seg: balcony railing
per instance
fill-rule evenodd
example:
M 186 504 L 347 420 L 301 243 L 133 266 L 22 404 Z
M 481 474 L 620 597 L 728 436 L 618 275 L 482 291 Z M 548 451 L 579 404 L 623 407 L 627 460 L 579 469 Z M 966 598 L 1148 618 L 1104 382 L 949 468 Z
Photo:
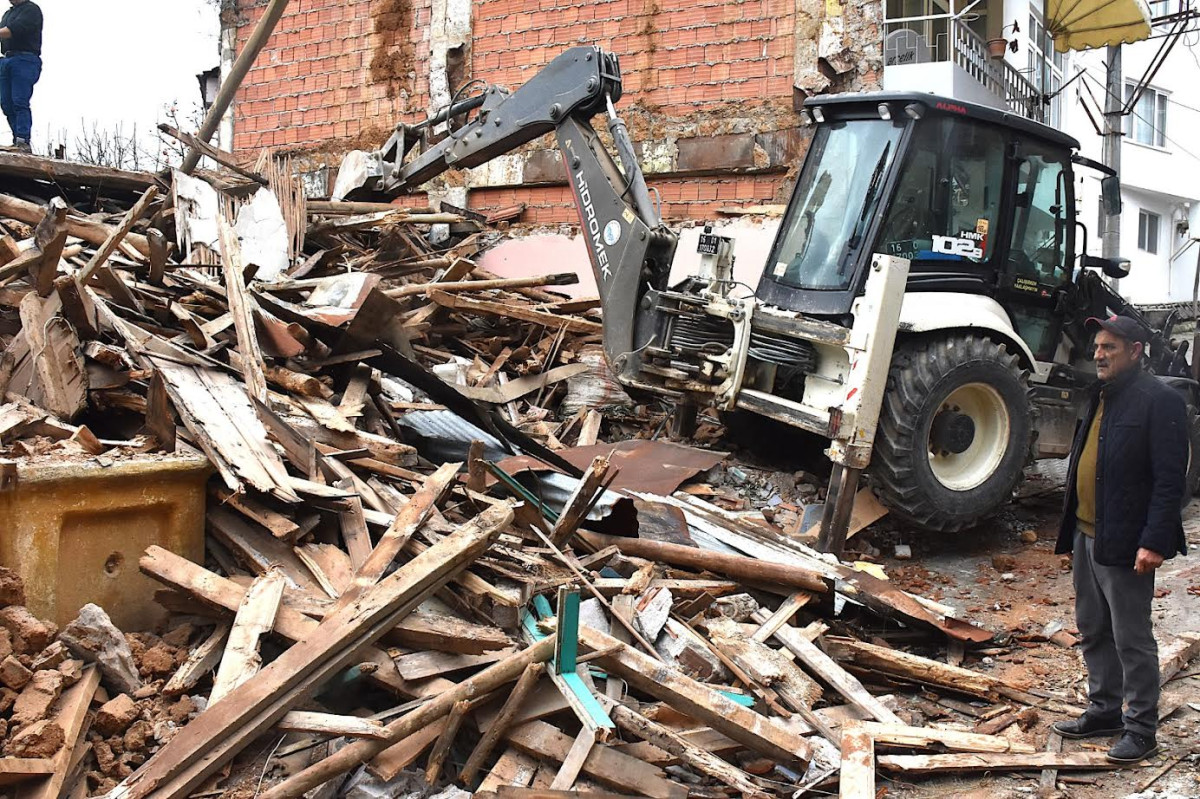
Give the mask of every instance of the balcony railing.
M 1041 94 L 1031 81 L 1004 59 L 990 57 L 984 40 L 959 19 L 948 15 L 924 17 L 885 21 L 884 55 L 885 69 L 910 64 L 949 62 L 955 64 L 986 89 L 1009 110 L 1035 121 L 1045 122 L 1046 108 Z

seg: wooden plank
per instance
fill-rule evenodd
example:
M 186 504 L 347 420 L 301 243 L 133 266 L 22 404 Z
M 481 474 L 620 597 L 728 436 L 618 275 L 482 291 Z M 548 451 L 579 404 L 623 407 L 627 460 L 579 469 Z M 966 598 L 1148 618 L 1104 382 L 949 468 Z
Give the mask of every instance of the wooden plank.
M 467 655 L 474 655 L 509 648 L 513 645 L 512 639 L 502 630 L 494 626 L 475 624 L 453 616 L 418 611 L 405 618 L 389 633 L 386 640 L 412 649 L 445 652 Z
M 1058 772 L 1057 768 L 1043 768 L 1039 779 L 1038 794 L 1042 799 L 1048 799 L 1057 792 L 1057 782 Z M 1046 751 L 1050 753 L 1061 753 L 1063 745 L 1063 738 L 1052 727 L 1046 743 Z
M 681 545 L 643 539 L 612 536 L 580 531 L 579 538 L 597 549 L 615 545 L 623 554 L 692 569 L 705 570 L 734 579 L 773 584 L 825 594 L 829 588 L 817 572 L 803 567 L 767 562 L 753 558 L 705 550 Z
M 601 783 L 640 796 L 646 796 L 658 799 L 684 799 L 688 793 L 685 787 L 663 778 L 661 771 L 606 746 L 599 746 L 591 749 L 581 766 L 581 771 Z M 567 758 L 573 745 L 573 739 L 546 722 L 533 721 L 511 729 L 506 733 L 507 740 L 518 749 L 542 758 L 562 762 Z
M 515 687 L 506 699 L 494 720 L 489 724 L 465 763 L 460 776 L 461 781 L 467 785 L 472 784 L 479 770 L 514 719 L 531 690 L 545 671 L 544 665 L 540 663 L 530 663 L 519 678 Z
M 576 446 L 582 447 L 595 445 L 597 443 L 603 416 L 599 411 L 592 409 L 587 411 L 580 429 L 580 433 L 576 442 Z
M 53 288 L 68 233 L 66 222 L 69 208 L 61 197 L 53 197 L 47 207 L 46 214 L 36 227 L 34 249 L 41 254 L 41 260 L 29 263 L 31 282 L 40 297 L 48 297 Z
M 614 704 L 608 709 L 612 718 L 623 730 L 664 751 L 674 755 L 694 769 L 719 781 L 746 797 L 766 797 L 768 793 L 751 780 L 750 776 L 740 769 L 696 745 L 683 736 L 667 727 L 651 720 L 620 704 Z
M 418 283 L 385 290 L 385 294 L 394 298 L 425 295 L 432 290 L 447 292 L 476 291 L 483 291 L 501 289 L 526 288 L 550 285 L 570 285 L 578 283 L 578 275 L 572 272 L 509 278 L 500 278 L 487 280 L 441 281 L 434 283 Z
M 505 380 L 503 372 L 497 376 L 500 386 L 454 386 L 455 390 L 472 400 L 497 404 L 506 404 L 554 384 L 585 373 L 592 369 L 587 364 L 575 363 L 557 367 L 535 375 L 528 375 L 511 380 Z
M 751 636 L 751 640 L 760 643 L 765 643 L 780 629 L 787 625 L 799 610 L 806 606 L 814 597 L 810 592 L 800 591 L 788 596 L 771 615 L 761 622 L 759 629 Z
M 55 761 L 51 758 L 28 758 L 8 756 L 0 759 L 0 787 L 12 785 L 39 777 L 45 777 L 54 773 L 55 767 Z
M 601 324 L 576 317 L 560 315 L 538 311 L 515 304 L 466 298 L 459 295 L 434 290 L 429 292 L 428 297 L 437 305 L 454 310 L 515 319 L 532 324 L 546 326 L 553 330 L 564 329 L 568 332 L 587 334 L 601 334 L 604 328 Z
M 191 651 L 185 661 L 163 687 L 163 694 L 170 696 L 177 695 L 193 688 L 209 673 L 215 669 L 220 662 L 232 625 L 225 623 L 218 623 L 207 637 Z
M 873 670 L 919 683 L 936 686 L 983 698 L 994 699 L 1002 685 L 1001 681 L 994 677 L 900 651 L 843 637 L 825 636 L 823 640 L 828 654 L 840 661 L 848 661 L 863 669 Z
M 758 714 L 734 702 L 722 694 L 657 661 L 610 636 L 589 628 L 580 628 L 580 641 L 592 651 L 614 650 L 598 659 L 601 666 L 623 678 L 632 686 L 670 704 L 680 711 L 707 724 L 749 748 L 781 763 L 808 762 L 812 748 L 807 740 L 791 732 L 773 720 Z
M 272 509 L 254 497 L 233 492 L 221 485 L 210 488 L 222 504 L 232 507 L 244 516 L 268 529 L 273 536 L 284 541 L 292 541 L 300 531 L 299 525 L 289 516 Z
M 471 706 L 471 702 L 466 700 L 460 700 L 453 705 L 446 719 L 445 724 L 436 741 L 428 759 L 425 774 L 425 780 L 427 785 L 436 785 L 443 769 L 445 759 Z
M 88 711 L 100 683 L 100 673 L 96 666 L 88 666 L 77 683 L 66 690 L 58 702 L 54 720 L 64 730 L 66 743 L 53 757 L 54 771 L 47 780 L 23 783 L 15 788 L 15 799 L 57 799 L 63 787 L 74 752 L 83 743 L 89 718 Z
M 297 555 L 294 549 L 226 507 L 211 506 L 206 513 L 207 528 L 211 534 L 237 556 L 253 573 L 263 575 L 276 568 L 282 573 L 290 587 L 297 588 L 319 595 L 322 589 L 305 564 Z
M 385 729 L 386 741 L 357 741 L 294 775 L 262 794 L 262 799 L 281 799 L 298 796 L 377 756 L 391 745 L 428 726 L 447 715 L 456 702 L 485 694 L 516 679 L 530 663 L 547 661 L 553 655 L 553 639 L 546 638 L 429 699 L 419 708 L 389 723 Z
M 910 775 L 933 774 L 951 774 L 981 771 L 1015 771 L 1054 768 L 1060 770 L 1096 770 L 1120 767 L 1108 761 L 1104 752 L 1083 752 L 1065 753 L 1038 752 L 1031 754 L 996 754 L 962 753 L 938 755 L 890 755 L 877 757 L 877 765 L 883 770 Z
M 306 711 L 289 711 L 276 726 L 279 731 L 290 732 L 315 733 L 323 736 L 359 738 L 382 740 L 384 723 L 371 719 Z
M 512 654 L 514 650 L 499 650 L 478 654 L 469 655 L 438 652 L 418 652 L 396 658 L 396 667 L 404 679 L 414 681 L 481 666 L 497 662 Z
M 229 311 L 233 319 L 238 349 L 241 356 L 241 370 L 249 395 L 261 402 L 267 402 L 267 386 L 262 353 L 255 330 L 253 315 L 255 303 L 246 288 L 244 281 L 245 264 L 242 256 L 239 240 L 222 211 L 217 214 L 217 225 L 222 254 L 222 265 Z
M 772 634 L 815 675 L 833 688 L 849 702 L 862 710 L 877 721 L 892 724 L 903 724 L 902 720 L 869 692 L 858 679 L 841 668 L 835 661 L 793 628 L 781 627 Z
M 476 790 L 476 795 L 482 798 L 496 793 L 499 789 L 528 786 L 538 768 L 538 761 L 532 757 L 513 748 L 508 748 L 501 755 L 486 777 Z
M 248 590 L 237 612 L 209 697 L 209 707 L 218 702 L 230 692 L 257 674 L 262 663 L 259 651 L 260 638 L 272 630 L 282 598 L 285 582 L 284 576 L 280 571 L 271 570 L 257 578 Z
M 356 603 L 326 617 L 310 637 L 295 644 L 252 679 L 230 692 L 221 703 L 207 709 L 182 729 L 126 781 L 119 794 L 127 799 L 141 799 L 152 794 L 158 799 L 181 799 L 224 765 L 261 733 L 270 728 L 307 694 L 350 665 L 361 661 L 361 649 L 370 645 L 483 552 L 494 537 L 514 520 L 511 508 L 494 506 L 446 537 L 375 586 Z M 340 755 L 362 744 L 382 745 L 378 742 L 358 742 L 341 750 Z
M 976 733 L 929 727 L 914 727 L 902 724 L 886 724 L 875 722 L 856 722 L 858 728 L 866 730 L 875 742 L 911 747 L 943 746 L 952 751 L 991 753 L 1013 753 L 1030 754 L 1037 751 L 1032 745 L 998 736 L 982 735 Z
M 157 176 L 148 172 L 127 170 L 36 156 L 18 152 L 0 151 L 0 174 L 12 177 L 19 177 L 41 181 L 61 186 L 86 186 L 109 192 L 140 192 L 156 184 Z
M 585 726 L 580 730 L 549 787 L 553 790 L 564 791 L 569 789 L 574 785 L 582 770 L 585 761 L 590 755 L 597 741 L 596 731 Z
M 850 722 L 843 730 L 841 744 L 841 764 L 839 776 L 839 796 L 843 799 L 876 799 L 875 781 L 875 769 L 874 742 L 870 734 L 857 722 Z
M 117 227 L 112 229 L 88 262 L 75 276 L 77 282 L 82 288 L 98 270 L 105 265 L 107 261 L 128 235 L 137 221 L 143 216 L 158 195 L 158 187 L 152 184 L 123 217 Z M 148 253 L 148 243 L 145 250 L 139 249 L 143 254 Z

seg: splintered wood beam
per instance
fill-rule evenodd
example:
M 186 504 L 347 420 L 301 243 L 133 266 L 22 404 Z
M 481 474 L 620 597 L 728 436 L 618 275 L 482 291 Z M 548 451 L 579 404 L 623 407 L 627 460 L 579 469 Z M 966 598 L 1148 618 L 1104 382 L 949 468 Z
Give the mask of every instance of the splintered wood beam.
M 284 575 L 275 569 L 256 578 L 246 593 L 234 619 L 233 626 L 209 696 L 209 706 L 221 700 L 231 691 L 258 673 L 262 661 L 259 652 L 260 638 L 272 630 L 282 600 L 285 583 Z
M 487 728 L 468 758 L 460 774 L 460 781 L 466 785 L 472 784 L 479 770 L 514 719 L 531 690 L 545 671 L 545 666 L 541 663 L 530 663 L 519 678 L 515 687 L 502 706 L 499 713 Z
M 533 276 L 484 280 L 426 283 L 413 284 L 385 290 L 385 294 L 394 298 L 422 295 L 432 290 L 451 292 L 535 287 L 549 285 L 569 285 L 579 283 L 579 278 L 575 272 Z
M 35 229 L 35 248 L 41 255 L 40 261 L 29 264 L 31 282 L 40 297 L 48 297 L 52 290 L 68 234 L 67 223 L 68 207 L 61 197 L 53 197 L 47 207 L 46 213 Z
M 829 655 L 837 660 L 852 663 L 858 668 L 877 671 L 923 684 L 932 685 L 983 698 L 994 698 L 1003 686 L 1003 682 L 994 677 L 908 653 L 843 637 L 825 636 L 822 640 Z
M 820 593 L 827 593 L 829 589 L 821 576 L 815 571 L 797 566 L 772 563 L 748 557 L 704 550 L 698 548 L 644 539 L 612 536 L 580 531 L 577 536 L 597 549 L 615 545 L 623 554 L 683 567 L 708 571 L 735 579 L 761 583 L 770 583 Z
M 1062 770 L 1096 770 L 1119 768 L 1117 764 L 1108 761 L 1105 752 L 1084 752 L 1064 753 L 1039 752 L 1032 754 L 979 754 L 963 753 L 936 755 L 887 755 L 877 757 L 879 769 L 909 775 L 934 774 L 950 774 L 980 771 L 1006 771 L 1039 770 L 1051 768 Z
M 874 742 L 870 734 L 857 722 L 850 722 L 843 728 L 841 744 L 841 766 L 839 774 L 839 796 L 843 799 L 876 799 Z
M 613 703 L 609 710 L 611 717 L 626 732 L 676 757 L 698 771 L 717 780 L 747 798 L 765 797 L 769 795 L 763 788 L 754 783 L 747 773 L 693 743 L 670 728 L 642 716 L 624 705 Z
M 557 547 L 562 548 L 575 533 L 594 503 L 597 493 L 603 490 L 604 482 L 610 467 L 610 457 L 601 455 L 594 458 L 565 505 L 550 534 L 550 541 Z
M 384 724 L 378 720 L 306 711 L 289 711 L 276 726 L 279 731 L 312 733 L 324 736 L 337 737 L 341 736 L 355 738 L 380 740 L 383 736 Z
M 182 799 L 227 763 L 301 701 L 339 672 L 361 661 L 361 650 L 374 644 L 388 630 L 482 554 L 501 530 L 513 523 L 512 507 L 492 506 L 381 581 L 354 604 L 327 616 L 310 636 L 294 644 L 257 675 L 230 692 L 221 703 L 211 706 L 184 727 L 116 790 L 124 799 Z M 359 741 L 338 752 L 338 756 L 363 744 L 383 747 L 385 743 Z
M 858 723 L 859 728 L 867 731 L 875 742 L 910 747 L 927 747 L 939 745 L 954 751 L 965 752 L 1030 754 L 1037 751 L 1032 745 L 998 736 L 927 727 L 915 727 L 902 724 L 887 724 L 863 721 Z
M 425 483 L 400 511 L 356 573 L 353 585 L 344 592 L 336 607 L 345 607 L 377 582 L 389 566 L 410 541 L 413 535 L 429 518 L 436 509 L 437 504 L 446 494 L 462 463 L 449 463 L 443 465 L 426 479 Z
M 623 678 L 632 686 L 670 704 L 678 710 L 703 722 L 749 748 L 781 763 L 807 763 L 811 756 L 811 743 L 775 721 L 738 704 L 719 692 L 644 654 L 610 636 L 590 628 L 581 627 L 579 641 L 594 652 L 612 652 L 597 659 L 601 667 Z
M 1057 787 L 1058 769 L 1050 767 L 1042 770 L 1039 780 L 1038 795 L 1044 799 L 1048 799 L 1056 793 Z M 1061 753 L 1064 739 L 1052 727 L 1047 740 L 1046 749 L 1047 753 Z
M 163 693 L 168 696 L 177 695 L 193 688 L 201 679 L 215 668 L 220 662 L 231 627 L 229 623 L 219 623 L 213 630 L 208 637 L 192 650 L 185 661 L 163 687 Z
M 261 402 L 267 402 L 267 387 L 263 356 L 254 325 L 253 313 L 256 303 L 246 288 L 244 280 L 245 264 L 243 260 L 239 241 L 230 223 L 221 212 L 216 217 L 222 253 L 222 261 L 229 311 L 233 318 L 239 353 L 241 357 L 241 369 L 249 395 Z
M 446 719 L 446 723 L 439 735 L 428 758 L 425 774 L 425 780 L 427 785 L 436 785 L 443 769 L 444 762 L 457 735 L 463 721 L 471 707 L 471 702 L 466 700 L 460 700 L 453 705 Z
M 126 213 L 117 227 L 112 230 L 89 261 L 76 275 L 76 281 L 82 288 L 97 271 L 104 265 L 148 209 L 150 205 L 157 197 L 159 192 L 158 187 L 151 185 L 133 207 Z M 145 250 L 139 249 L 144 255 L 150 250 L 147 242 Z
M 269 185 L 267 179 L 260 174 L 241 165 L 233 155 L 217 148 L 193 135 L 179 130 L 165 123 L 160 123 L 157 128 L 163 133 L 177 140 L 202 155 L 244 177 L 265 187 Z
M 0 759 L 0 788 L 41 777 L 47 777 L 54 774 L 55 762 L 53 758 L 29 758 L 8 756 Z
M 326 758 L 291 776 L 262 794 L 262 799 L 282 799 L 301 796 L 306 792 L 375 757 L 392 745 L 446 716 L 457 702 L 488 693 L 516 679 L 530 663 L 547 661 L 553 656 L 553 639 L 546 638 L 429 699 L 419 708 L 389 723 L 385 728 L 386 739 L 382 741 L 356 741 Z

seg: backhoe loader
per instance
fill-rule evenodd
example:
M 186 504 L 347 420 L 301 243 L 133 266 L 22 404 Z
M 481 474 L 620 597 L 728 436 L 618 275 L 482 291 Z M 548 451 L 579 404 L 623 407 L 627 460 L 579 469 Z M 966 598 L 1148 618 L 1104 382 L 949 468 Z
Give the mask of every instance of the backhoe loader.
M 1119 186 L 1112 170 L 1078 155 L 1079 142 L 1055 129 L 991 107 L 923 93 L 866 93 L 811 97 L 801 112 L 813 135 L 756 291 L 732 280 L 733 242 L 708 230 L 700 237 L 701 267 L 684 281 L 668 285 L 678 235 L 664 224 L 635 156 L 634 144 L 615 108 L 623 94 L 618 57 L 592 46 L 567 49 L 515 92 L 494 85 L 417 125 L 400 125 L 382 151 L 353 154 L 341 167 L 336 192 L 344 196 L 397 196 L 452 168 L 475 167 L 547 133 L 556 135 L 602 301 L 605 348 L 611 367 L 625 387 L 672 398 L 684 427 L 699 406 L 760 415 L 826 437 L 833 470 L 821 531 L 821 545 L 840 552 L 860 475 L 865 470 L 879 498 L 896 516 L 927 530 L 950 532 L 971 527 L 1009 501 L 1030 460 L 1068 455 L 1089 383 L 1095 379 L 1085 318 L 1118 313 L 1134 317 L 1149 333 L 1148 368 L 1187 397 L 1194 446 L 1199 391 L 1186 359 L 1187 344 L 1171 344 L 1171 319 L 1159 331 L 1100 277 L 1127 278 L 1128 261 L 1086 256 L 1087 227 L 1077 218 L 1076 168 L 1101 171 L 1108 213 L 1118 212 Z M 448 136 L 430 145 L 428 135 L 435 124 L 459 121 Z M 607 147 L 591 123 L 603 116 L 611 144 Z

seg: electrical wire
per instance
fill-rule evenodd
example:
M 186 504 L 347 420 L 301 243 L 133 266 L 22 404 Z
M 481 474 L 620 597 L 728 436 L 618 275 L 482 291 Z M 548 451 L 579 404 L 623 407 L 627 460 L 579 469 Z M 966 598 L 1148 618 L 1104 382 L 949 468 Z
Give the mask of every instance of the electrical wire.
M 1200 162 L 1200 156 L 1185 147 L 1174 139 L 1167 135 L 1165 131 L 1160 131 L 1156 125 L 1135 110 L 1131 110 L 1130 115 L 1135 117 L 1150 127 L 1151 130 L 1162 135 L 1165 141 L 1169 142 L 1173 145 L 1181 152 Z M 1085 74 L 1085 80 L 1090 80 L 1098 86 L 1105 96 L 1120 100 L 1122 99 L 1117 97 L 1111 93 L 1106 85 L 1102 84 L 1094 77 L 1090 74 Z

